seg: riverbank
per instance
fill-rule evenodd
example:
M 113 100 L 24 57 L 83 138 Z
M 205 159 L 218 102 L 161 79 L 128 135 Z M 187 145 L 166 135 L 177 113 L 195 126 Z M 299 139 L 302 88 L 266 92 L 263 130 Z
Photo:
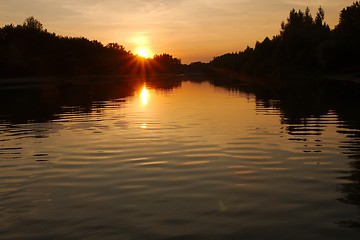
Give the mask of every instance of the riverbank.
M 115 83 L 119 83 L 123 82 L 124 84 L 130 81 L 133 83 L 154 82 L 152 81 L 160 82 L 158 81 L 164 82 L 169 76 L 173 76 L 172 83 L 181 79 L 183 75 L 175 74 L 123 74 L 121 75 L 84 75 L 71 77 L 59 76 L 44 76 L 32 77 L 10 78 L 0 78 L 0 90 L 23 89 L 40 88 L 38 87 L 51 86 L 78 85 L 89 84 L 100 84 Z
M 244 73 L 222 68 L 211 68 L 208 75 L 213 76 L 216 82 L 231 85 L 249 85 L 255 87 L 278 91 L 285 91 L 290 90 L 295 91 L 299 91 L 304 88 L 308 88 L 317 87 L 323 85 L 331 85 L 360 88 L 360 73 L 355 72 L 351 73 L 333 73 L 329 74 L 321 73 L 313 73 L 296 69 L 296 68 L 277 71 L 271 74 L 249 73 Z
M 324 78 L 330 81 L 334 81 L 345 84 L 353 86 L 360 87 L 360 73 L 351 73 L 347 74 L 336 74 L 327 76 Z

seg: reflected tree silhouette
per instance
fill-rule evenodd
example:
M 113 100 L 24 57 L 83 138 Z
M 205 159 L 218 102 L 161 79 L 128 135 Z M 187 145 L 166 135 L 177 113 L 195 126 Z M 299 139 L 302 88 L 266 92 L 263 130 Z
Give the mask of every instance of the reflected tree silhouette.
M 345 135 L 348 140 L 342 143 L 339 147 L 343 150 L 343 154 L 347 155 L 349 159 L 349 164 L 351 168 L 350 172 L 343 173 L 346 175 L 340 178 L 347 181 L 341 185 L 338 190 L 343 194 L 343 197 L 339 199 L 339 201 L 357 206 L 359 215 L 358 219 L 352 219 L 344 220 L 339 223 L 342 226 L 354 228 L 360 228 L 360 114 L 358 110 L 357 111 L 357 106 L 353 104 L 353 101 L 360 102 L 360 96 L 357 92 L 356 95 L 352 98 L 348 95 L 344 97 L 340 107 L 336 110 L 339 116 L 339 120 L 344 123 L 339 127 L 338 132 Z
M 340 173 L 339 179 L 347 181 L 339 185 L 337 190 L 343 195 L 338 200 L 344 203 L 354 205 L 358 208 L 358 219 L 345 219 L 337 224 L 343 227 L 360 228 L 360 114 L 357 103 L 360 103 L 360 88 L 356 86 L 350 87 L 339 83 L 333 82 L 325 85 L 321 84 L 314 88 L 308 88 L 301 91 L 270 91 L 266 88 L 255 87 L 251 85 L 242 85 L 225 78 L 220 81 L 216 78 L 212 81 L 215 85 L 227 88 L 231 92 L 236 91 L 256 95 L 256 105 L 271 109 L 278 109 L 281 113 L 281 123 L 284 124 L 288 134 L 291 136 L 290 141 L 307 141 L 307 136 L 317 136 L 315 141 L 319 141 L 311 152 L 320 152 L 322 148 L 316 149 L 321 146 L 320 141 L 322 132 L 326 126 L 320 121 L 322 115 L 332 112 L 337 116 L 339 124 L 338 127 L 338 133 L 346 136 L 348 140 L 342 143 L 339 147 L 348 158 L 349 162 L 350 171 Z M 304 145 L 303 152 L 309 152 Z
M 59 114 L 67 113 L 65 111 L 76 111 L 80 113 L 88 113 L 101 108 L 101 101 L 110 101 L 118 99 L 122 99 L 134 95 L 137 90 L 146 82 L 147 86 L 164 91 L 168 91 L 181 85 L 181 78 L 173 76 L 158 76 L 138 77 L 134 76 L 125 78 L 113 77 L 92 77 L 73 79 L 70 81 L 59 84 L 58 82 L 43 84 L 36 86 L 15 86 L 15 88 L 5 89 L 0 89 L 0 122 L 11 123 L 46 122 L 59 118 Z
M 343 176 L 342 179 L 348 180 L 339 187 L 339 191 L 343 193 L 343 197 L 339 199 L 339 201 L 357 206 L 359 214 L 358 219 L 354 219 L 344 220 L 338 223 L 342 226 L 354 228 L 360 228 L 360 120 L 356 129 L 341 130 L 345 133 L 350 140 L 340 146 L 344 150 L 344 154 L 348 155 L 350 161 L 349 165 L 351 166 L 352 170 L 347 173 L 347 176 Z

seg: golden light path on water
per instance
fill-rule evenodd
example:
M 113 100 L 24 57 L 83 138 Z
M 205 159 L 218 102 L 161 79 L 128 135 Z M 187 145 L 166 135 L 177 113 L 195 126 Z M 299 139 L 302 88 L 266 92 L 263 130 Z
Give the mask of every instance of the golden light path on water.
M 144 84 L 141 89 L 140 92 L 139 97 L 141 106 L 144 107 L 148 106 L 149 100 L 150 95 L 149 90 L 146 85 L 147 84 Z M 145 122 L 141 124 L 140 128 L 145 129 L 147 128 L 147 123 Z
M 149 96 L 149 90 L 147 89 L 146 84 L 144 84 L 141 90 L 140 95 L 141 104 L 144 106 L 146 106 L 148 103 L 150 94 Z

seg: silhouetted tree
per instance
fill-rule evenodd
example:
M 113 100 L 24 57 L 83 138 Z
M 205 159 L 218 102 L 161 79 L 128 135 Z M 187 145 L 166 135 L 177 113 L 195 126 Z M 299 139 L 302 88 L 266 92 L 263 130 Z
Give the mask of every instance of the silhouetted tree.
M 117 43 L 108 43 L 106 46 L 107 48 L 115 50 L 121 52 L 125 52 L 125 50 L 124 46 L 121 45 Z
M 43 26 L 41 22 L 33 17 L 33 16 L 26 18 L 23 24 L 23 27 L 26 28 L 42 31 L 43 30 Z
M 153 65 L 152 69 L 156 72 L 164 73 L 175 72 L 180 72 L 182 67 L 181 60 L 177 58 L 174 58 L 172 55 L 164 53 L 165 54 L 155 55 L 151 61 L 152 65 Z
M 185 69 L 186 73 L 206 73 L 208 70 L 208 64 L 198 61 L 197 62 L 193 62 L 185 66 Z
M 156 55 L 154 59 L 137 61 L 139 58 L 128 51 L 121 45 L 117 43 L 110 43 L 105 46 L 100 42 L 95 40 L 91 41 L 83 37 L 62 37 L 44 30 L 42 23 L 33 17 L 28 17 L 23 24 L 15 26 L 11 24 L 0 28 L 0 77 L 19 77 L 49 75 L 59 75 L 70 76 L 94 74 L 118 74 L 143 73 L 141 66 L 149 66 L 154 64 L 154 67 L 148 68 L 147 72 L 177 72 L 181 71 L 181 61 L 168 54 Z
M 360 72 L 360 58 L 359 60 L 360 50 L 359 44 L 360 40 L 360 2 L 356 2 L 350 6 L 345 8 L 340 12 L 339 23 L 332 32 L 331 38 L 330 38 L 323 42 L 323 43 L 319 49 L 319 53 L 320 61 L 323 67 L 329 71 L 344 72 Z
M 336 32 L 344 37 L 354 37 L 359 38 L 360 36 L 360 3 L 357 1 L 350 6 L 343 9 L 340 13 L 339 23 L 335 28 Z
M 281 23 L 280 33 L 271 39 L 267 37 L 261 42 L 257 41 L 254 48 L 247 47 L 244 51 L 236 53 L 229 53 L 215 58 L 210 62 L 210 66 L 214 69 L 220 68 L 247 74 L 272 77 L 285 76 L 285 78 L 295 72 L 310 73 L 320 71 L 324 65 L 322 61 L 323 55 L 319 54 L 323 43 L 331 38 L 331 32 L 329 27 L 325 22 L 325 12 L 323 8 L 319 7 L 314 20 L 311 14 L 310 9 L 306 7 L 305 11 L 292 9 L 286 22 Z
M 324 24 L 323 22 L 325 18 L 325 13 L 322 7 L 320 6 L 317 13 L 315 18 L 315 22 L 317 26 L 323 26 Z

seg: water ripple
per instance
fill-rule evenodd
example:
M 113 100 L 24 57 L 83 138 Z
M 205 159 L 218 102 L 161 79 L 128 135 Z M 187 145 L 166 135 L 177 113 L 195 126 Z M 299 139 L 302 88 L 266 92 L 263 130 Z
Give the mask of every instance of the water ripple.
M 350 201 L 356 181 L 353 163 L 348 159 L 358 160 L 359 130 L 351 123 L 352 129 L 332 111 L 318 116 L 312 115 L 306 118 L 292 119 L 281 111 L 280 100 L 263 102 L 251 94 L 229 93 L 226 89 L 216 88 L 216 92 L 211 85 L 184 82 L 182 87 L 166 95 L 150 91 L 151 101 L 144 107 L 136 95 L 111 101 L 96 101 L 86 111 L 78 107 L 64 106 L 54 119 L 45 123 L 0 124 L 0 239 L 249 239 L 284 238 L 310 239 L 316 235 L 317 239 L 337 239 L 340 235 L 346 239 L 359 235 L 336 225 L 337 221 L 358 218 L 356 207 L 336 200 Z

